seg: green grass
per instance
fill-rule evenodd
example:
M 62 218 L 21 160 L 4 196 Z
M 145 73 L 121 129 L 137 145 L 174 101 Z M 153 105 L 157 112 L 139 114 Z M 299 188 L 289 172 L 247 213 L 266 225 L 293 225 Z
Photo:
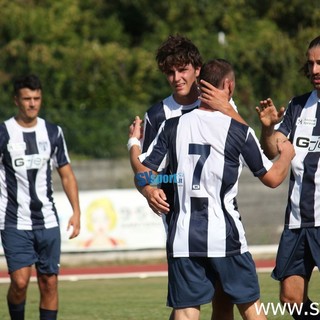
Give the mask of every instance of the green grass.
M 59 313 L 59 320 L 168 320 L 171 309 L 165 306 L 167 287 L 167 281 L 166 277 L 155 278 L 118 279 L 104 280 L 60 281 L 59 284 L 60 304 Z M 278 302 L 278 283 L 272 279 L 268 273 L 260 273 L 259 275 L 262 297 L 262 302 Z M 39 318 L 38 313 L 38 291 L 36 283 L 31 283 L 28 292 L 26 316 L 26 320 L 34 320 Z M 6 303 L 6 292 L 9 284 L 0 284 L 0 320 L 9 320 Z M 320 290 L 318 290 L 320 277 L 318 272 L 315 272 L 312 277 L 309 291 L 311 299 L 315 302 L 320 302 Z M 201 319 L 206 320 L 210 319 L 211 308 L 209 304 L 202 307 L 201 315 Z M 287 320 L 292 319 L 288 314 L 282 316 L 279 314 L 274 316 L 269 314 L 267 319 L 276 319 Z M 235 319 L 241 319 L 235 308 Z

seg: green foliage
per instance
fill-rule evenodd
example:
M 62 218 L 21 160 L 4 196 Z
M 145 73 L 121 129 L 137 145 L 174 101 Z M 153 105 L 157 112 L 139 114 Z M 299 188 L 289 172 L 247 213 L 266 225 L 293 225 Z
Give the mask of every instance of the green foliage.
M 205 61 L 218 56 L 232 61 L 236 71 L 237 87 L 234 97 L 240 111 L 252 126 L 258 126 L 254 108 L 261 99 L 271 96 L 278 105 L 286 105 L 291 97 L 311 89 L 310 83 L 298 72 L 304 61 L 306 48 L 310 40 L 318 35 L 318 27 L 320 23 L 320 1 L 283 1 L 225 0 L 221 1 L 197 0 L 170 1 L 130 0 L 107 1 L 101 0 L 60 0 L 56 1 L 42 0 L 0 0 L 0 84 L 3 90 L 0 100 L 1 105 L 0 116 L 1 121 L 14 114 L 11 84 L 13 78 L 21 74 L 34 73 L 40 75 L 44 88 L 44 102 L 43 115 L 49 120 L 59 123 L 64 130 L 70 151 L 75 154 L 96 158 L 116 158 L 126 156 L 127 127 L 137 113 L 141 117 L 150 105 L 171 93 L 165 79 L 157 69 L 154 57 L 158 46 L 169 34 L 180 33 L 189 37 L 199 48 Z

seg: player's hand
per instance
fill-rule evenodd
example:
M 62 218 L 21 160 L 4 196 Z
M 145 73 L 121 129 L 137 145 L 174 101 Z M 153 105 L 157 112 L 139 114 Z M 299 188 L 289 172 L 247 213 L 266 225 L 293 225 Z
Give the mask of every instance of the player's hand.
M 295 151 L 293 146 L 291 142 L 287 139 L 279 139 L 278 138 L 277 143 L 278 152 L 283 155 L 284 154 L 291 160 L 293 159 L 295 155 Z
M 142 192 L 142 193 L 145 197 L 146 198 L 150 208 L 159 216 L 163 213 L 165 214 L 169 212 L 169 205 L 166 201 L 167 199 L 165 194 L 163 190 L 156 187 L 155 187 L 148 185 L 149 186 L 145 186 Z
M 71 232 L 69 238 L 70 239 L 72 239 L 78 236 L 80 232 L 80 215 L 78 214 L 73 214 L 69 220 L 67 228 L 67 232 L 71 230 Z
M 216 111 L 219 111 L 225 114 L 227 110 L 228 110 L 233 107 L 229 104 L 229 96 L 230 92 L 229 90 L 228 79 L 226 79 L 224 84 L 224 88 L 222 90 L 217 88 L 208 82 L 204 80 L 200 80 L 201 86 L 201 95 L 199 96 L 199 100 L 200 100 L 206 104 L 212 109 Z
M 134 137 L 140 140 L 143 136 L 143 120 L 138 116 L 136 116 L 132 124 L 130 125 L 129 130 L 129 138 Z
M 258 105 L 256 108 L 257 113 L 258 113 L 261 124 L 265 127 L 270 127 L 275 125 L 281 121 L 283 117 L 285 111 L 285 107 L 281 107 L 278 112 L 276 108 L 277 107 L 275 107 L 271 98 L 268 98 L 268 99 L 260 101 L 260 108 Z

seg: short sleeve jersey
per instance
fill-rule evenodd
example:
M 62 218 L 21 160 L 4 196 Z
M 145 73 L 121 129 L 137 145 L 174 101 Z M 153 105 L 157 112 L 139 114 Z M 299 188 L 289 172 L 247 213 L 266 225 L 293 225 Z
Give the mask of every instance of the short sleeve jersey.
M 153 142 L 157 135 L 159 129 L 163 122 L 168 119 L 180 116 L 193 110 L 200 105 L 200 101 L 198 100 L 191 104 L 187 105 L 182 105 L 178 103 L 174 100 L 173 95 L 171 95 L 166 98 L 150 107 L 146 113 L 144 117 L 144 132 L 142 142 L 142 153 L 146 153 L 149 147 Z M 170 184 L 163 184 L 162 187 L 167 197 L 167 201 L 169 204 L 173 204 L 173 186 Z M 165 228 L 167 229 L 170 220 L 171 214 L 163 215 L 163 220 Z M 237 111 L 237 107 L 231 97 L 230 102 L 234 109 Z
M 0 186 L 1 190 L 0 199 L 0 229 L 11 227 L 23 230 L 29 230 L 55 227 L 59 225 L 58 217 L 53 199 L 52 175 L 52 166 L 61 167 L 70 162 L 62 130 L 58 125 L 51 124 L 38 117 L 36 126 L 29 128 L 21 127 L 14 118 L 11 118 L 0 125 Z
M 192 110 L 200 105 L 200 101 L 196 100 L 193 104 L 187 105 L 181 105 L 175 101 L 172 95 L 171 95 L 166 98 L 150 107 L 146 113 L 144 117 L 144 132 L 142 142 L 142 153 L 145 153 L 154 140 L 161 125 L 166 119 L 168 119 L 179 116 Z M 170 184 L 163 185 L 163 189 L 167 197 L 168 203 L 173 204 L 173 186 Z M 167 230 L 167 226 L 172 215 L 168 214 L 163 216 L 163 221 L 165 229 Z
M 154 145 L 149 150 L 143 164 L 153 170 L 162 172 L 163 167 L 168 167 L 175 177 L 161 179 L 165 181 L 174 180 L 174 208 L 168 231 L 167 249 L 170 256 L 177 257 L 222 257 L 236 255 L 247 251 L 247 245 L 244 230 L 238 210 L 236 200 L 238 188 L 238 179 L 244 165 L 248 166 L 255 176 L 263 175 L 271 168 L 272 162 L 263 154 L 258 141 L 252 129 L 218 112 L 212 112 L 196 109 L 180 117 L 167 120 L 160 129 Z
M 289 186 L 288 200 L 285 218 L 285 228 L 294 229 L 304 227 L 320 227 L 320 128 L 320 100 L 317 96 L 317 92 L 313 91 L 303 95 L 295 97 L 289 102 L 284 118 L 277 130 L 288 136 L 295 149 L 296 154 L 291 163 L 291 172 Z

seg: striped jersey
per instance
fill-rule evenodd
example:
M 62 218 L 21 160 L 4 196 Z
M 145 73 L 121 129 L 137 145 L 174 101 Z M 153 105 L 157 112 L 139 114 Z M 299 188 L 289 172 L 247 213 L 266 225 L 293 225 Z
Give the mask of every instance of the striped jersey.
M 146 113 L 144 117 L 144 132 L 142 141 L 142 153 L 145 153 L 157 135 L 157 133 L 162 123 L 167 119 L 179 116 L 196 108 L 200 105 L 199 99 L 192 104 L 188 105 L 182 105 L 178 103 L 174 100 L 173 95 L 171 95 L 166 98 L 150 107 Z M 169 204 L 173 204 L 173 194 L 174 190 L 172 184 L 164 184 L 162 187 L 167 197 L 167 201 Z M 163 223 L 166 231 L 172 214 L 168 214 L 162 216 Z
M 182 105 L 178 103 L 174 100 L 173 95 L 170 96 L 159 102 L 150 107 L 146 113 L 144 117 L 144 132 L 142 142 L 142 152 L 146 152 L 152 142 L 156 136 L 161 125 L 165 120 L 175 117 L 179 116 L 192 110 L 200 105 L 200 101 L 198 100 L 192 104 L 188 105 Z M 237 112 L 237 108 L 232 98 L 231 97 L 230 103 Z
M 174 100 L 173 95 L 171 95 L 166 98 L 150 107 L 147 111 L 144 117 L 144 132 L 142 141 L 142 153 L 146 153 L 147 150 L 154 140 L 162 123 L 166 120 L 175 117 L 180 116 L 185 113 L 191 111 L 196 108 L 200 105 L 200 101 L 198 100 L 191 104 L 187 105 L 182 105 L 178 103 Z M 162 189 L 163 189 L 167 197 L 167 201 L 169 204 L 173 204 L 173 186 L 168 183 L 162 185 Z M 162 216 L 165 228 L 167 231 L 168 224 L 171 216 L 168 214 Z M 230 102 L 234 109 L 237 111 L 237 108 L 232 98 L 231 97 Z
M 62 130 L 58 125 L 51 124 L 38 117 L 36 126 L 29 128 L 21 127 L 14 118 L 11 118 L 0 125 L 0 225 L 0 229 L 11 227 L 23 230 L 29 230 L 55 227 L 59 225 L 58 217 L 53 199 L 52 175 L 52 166 L 60 167 L 70 162 Z
M 219 112 L 212 112 L 196 109 L 187 114 L 165 121 L 161 127 L 154 143 L 149 149 L 143 164 L 150 169 L 160 172 L 167 166 L 171 173 L 171 177 L 161 176 L 162 181 L 174 181 L 174 206 L 173 213 L 168 230 L 167 245 L 168 255 L 175 257 L 222 257 L 240 254 L 248 251 L 244 230 L 236 201 L 236 197 L 238 190 L 238 179 L 244 165 L 248 166 L 255 176 L 263 175 L 272 167 L 272 163 L 263 153 L 253 130 L 246 126 Z
M 320 129 L 320 100 L 317 96 L 317 90 L 295 97 L 289 103 L 284 118 L 277 130 L 287 136 L 294 146 L 296 154 L 291 163 L 291 170 L 288 196 L 288 200 L 285 217 L 285 227 L 291 229 L 306 227 L 320 226 Z

